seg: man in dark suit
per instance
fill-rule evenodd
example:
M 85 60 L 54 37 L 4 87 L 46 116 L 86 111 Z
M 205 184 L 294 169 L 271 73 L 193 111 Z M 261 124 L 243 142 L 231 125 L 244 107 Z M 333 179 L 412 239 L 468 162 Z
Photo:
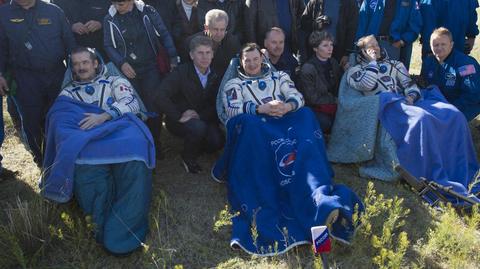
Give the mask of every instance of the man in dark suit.
M 166 127 L 171 133 L 184 139 L 184 147 L 181 154 L 182 160 L 182 164 L 187 172 L 192 173 L 200 173 L 202 169 L 197 162 L 198 156 L 203 152 L 214 152 L 222 148 L 224 143 L 224 136 L 220 128 L 216 112 L 215 102 L 220 80 L 221 78 L 215 74 L 210 67 L 213 57 L 213 41 L 208 37 L 200 35 L 193 38 L 190 42 L 190 57 L 193 61 L 179 66 L 165 78 L 154 101 L 157 109 L 166 115 Z
M 229 23 L 229 19 L 228 15 L 225 11 L 217 9 L 211 9 L 205 16 L 205 20 L 204 31 L 198 33 L 188 38 L 185 44 L 188 45 L 193 38 L 197 36 L 208 36 L 213 42 L 214 57 L 211 64 L 211 67 L 218 76 L 223 76 L 231 60 L 240 50 L 240 43 L 236 36 L 231 35 L 227 30 Z M 189 51 L 191 47 L 187 47 L 186 50 Z

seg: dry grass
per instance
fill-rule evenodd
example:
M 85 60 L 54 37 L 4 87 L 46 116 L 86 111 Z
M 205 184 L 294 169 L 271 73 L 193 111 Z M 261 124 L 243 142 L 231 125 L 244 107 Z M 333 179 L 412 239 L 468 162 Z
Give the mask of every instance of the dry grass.
M 3 166 L 15 173 L 0 183 L 0 219 L 0 246 L 4 251 L 0 258 L 0 267 L 25 268 L 246 268 L 321 268 L 321 264 L 308 247 L 300 247 L 282 256 L 271 258 L 252 257 L 229 248 L 230 226 L 222 213 L 227 203 L 227 186 L 211 181 L 208 172 L 193 176 L 185 173 L 179 164 L 180 141 L 163 132 L 164 144 L 171 145 L 171 150 L 166 159 L 159 162 L 154 175 L 153 192 L 154 197 L 151 210 L 151 230 L 146 243 L 148 247 L 125 258 L 112 257 L 104 252 L 89 235 L 89 224 L 74 203 L 60 206 L 44 202 L 38 194 L 37 180 L 40 174 L 28 153 L 14 134 L 11 120 L 6 116 L 6 129 L 7 137 L 1 150 L 4 157 Z M 419 199 L 401 184 L 372 181 L 377 194 L 383 194 L 383 198 L 374 199 L 370 202 L 372 215 L 366 224 L 372 225 L 372 231 L 363 230 L 357 234 L 356 244 L 351 247 L 335 244 L 329 258 L 332 268 L 368 268 L 379 267 L 374 258 L 379 255 L 383 247 L 388 248 L 388 244 L 375 248 L 371 237 L 385 238 L 385 220 L 398 216 L 393 205 L 388 206 L 387 200 L 397 197 L 403 199 L 403 204 L 398 205 L 397 211 L 407 209 L 409 213 L 400 218 L 405 224 L 394 226 L 393 233 L 394 240 L 402 232 L 406 232 L 409 242 L 405 255 L 399 256 L 403 268 L 479 268 L 480 260 L 479 234 L 480 218 L 469 221 L 463 219 L 454 212 L 439 213 L 422 204 Z M 364 198 L 370 181 L 359 177 L 356 165 L 333 165 L 336 174 L 335 181 L 350 186 Z M 475 247 L 462 254 L 470 257 L 461 261 L 457 258 L 458 246 L 445 244 L 445 231 L 451 231 L 459 242 L 468 241 Z M 208 171 L 216 157 L 211 155 L 201 158 L 201 165 Z M 412 73 L 419 73 L 420 66 L 419 57 L 413 57 L 411 67 Z M 472 128 L 476 150 L 480 153 L 480 135 L 477 130 Z M 478 38 L 473 57 L 480 61 L 480 42 Z M 415 45 L 414 55 L 418 55 L 419 45 Z M 387 205 L 380 205 L 378 201 L 384 201 Z M 394 250 L 399 248 L 394 245 L 389 248 Z M 471 125 L 479 125 L 478 120 Z

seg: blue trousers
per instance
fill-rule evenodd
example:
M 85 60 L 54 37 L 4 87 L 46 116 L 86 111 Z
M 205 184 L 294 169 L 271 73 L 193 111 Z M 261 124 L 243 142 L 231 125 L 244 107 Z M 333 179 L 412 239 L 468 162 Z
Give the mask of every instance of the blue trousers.
M 65 71 L 65 66 L 60 66 L 53 70 L 42 71 L 20 68 L 16 68 L 13 73 L 15 74 L 15 81 L 17 85 L 16 99 L 19 107 L 19 112 L 22 116 L 22 126 L 25 132 L 29 148 L 34 158 L 34 162 L 40 167 L 43 160 L 42 151 L 42 147 L 44 136 L 44 124 L 46 115 L 48 110 L 59 93 L 61 89 L 61 85 Z
M 95 233 L 97 241 L 102 244 L 109 251 L 115 254 L 122 254 L 130 252 L 138 248 L 145 239 L 148 229 L 148 215 L 151 197 L 152 181 L 152 171 L 141 161 L 130 161 L 125 163 L 101 165 L 76 165 L 74 177 L 74 195 L 81 208 L 87 215 L 91 215 L 96 226 Z

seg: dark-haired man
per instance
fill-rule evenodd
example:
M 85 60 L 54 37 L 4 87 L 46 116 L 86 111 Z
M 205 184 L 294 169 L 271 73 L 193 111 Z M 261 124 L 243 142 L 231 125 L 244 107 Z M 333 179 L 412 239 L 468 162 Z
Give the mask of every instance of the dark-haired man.
M 73 77 L 73 81 L 63 89 L 48 115 L 48 128 L 42 184 L 42 195 L 57 202 L 67 202 L 74 195 L 80 206 L 87 215 L 91 215 L 95 224 L 95 238 L 110 252 L 117 254 L 125 254 L 140 247 L 148 229 L 148 215 L 151 191 L 152 170 L 155 164 L 153 139 L 148 129 L 134 114 L 139 113 L 141 105 L 129 81 L 119 76 L 109 76 L 107 67 L 100 64 L 93 50 L 82 48 L 73 49 L 71 58 Z
M 168 130 L 184 139 L 184 147 L 181 154 L 182 158 L 182 163 L 186 171 L 190 173 L 198 173 L 203 170 L 197 162 L 198 157 L 202 151 L 210 152 L 214 152 L 222 148 L 224 141 L 223 133 L 220 129 L 215 106 L 215 102 L 220 80 L 221 79 L 210 66 L 213 58 L 213 42 L 210 38 L 203 36 L 196 36 L 190 42 L 190 57 L 192 62 L 181 65 L 165 78 L 161 85 L 159 93 L 155 99 L 156 105 L 166 116 L 166 125 Z
M 39 0 L 15 0 L 7 4 L 0 6 L 0 88 L 6 88 L 6 82 L 3 76 L 9 63 L 17 86 L 16 96 L 22 116 L 24 129 L 27 137 L 29 147 L 33 155 L 35 163 L 40 166 L 42 162 L 42 149 L 44 118 L 52 102 L 57 96 L 61 86 L 65 70 L 64 60 L 75 45 L 75 41 L 69 25 L 62 10 L 55 5 Z

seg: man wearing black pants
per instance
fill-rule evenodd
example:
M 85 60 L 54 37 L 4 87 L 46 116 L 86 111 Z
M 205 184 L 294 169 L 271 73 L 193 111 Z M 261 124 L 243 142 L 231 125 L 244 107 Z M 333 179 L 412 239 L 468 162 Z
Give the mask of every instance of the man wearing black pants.
M 220 80 L 220 78 L 209 68 L 213 58 L 213 41 L 209 38 L 205 36 L 195 36 L 190 43 L 190 50 L 189 55 L 192 61 L 181 65 L 177 68 L 163 80 L 159 91 L 154 101 L 157 108 L 166 115 L 166 123 L 167 129 L 175 135 L 184 138 L 184 147 L 181 154 L 182 158 L 182 164 L 187 172 L 192 173 L 200 173 L 202 169 L 197 162 L 198 156 L 203 152 L 214 152 L 222 148 L 224 143 L 224 136 L 220 128 L 216 112 L 215 102 Z

